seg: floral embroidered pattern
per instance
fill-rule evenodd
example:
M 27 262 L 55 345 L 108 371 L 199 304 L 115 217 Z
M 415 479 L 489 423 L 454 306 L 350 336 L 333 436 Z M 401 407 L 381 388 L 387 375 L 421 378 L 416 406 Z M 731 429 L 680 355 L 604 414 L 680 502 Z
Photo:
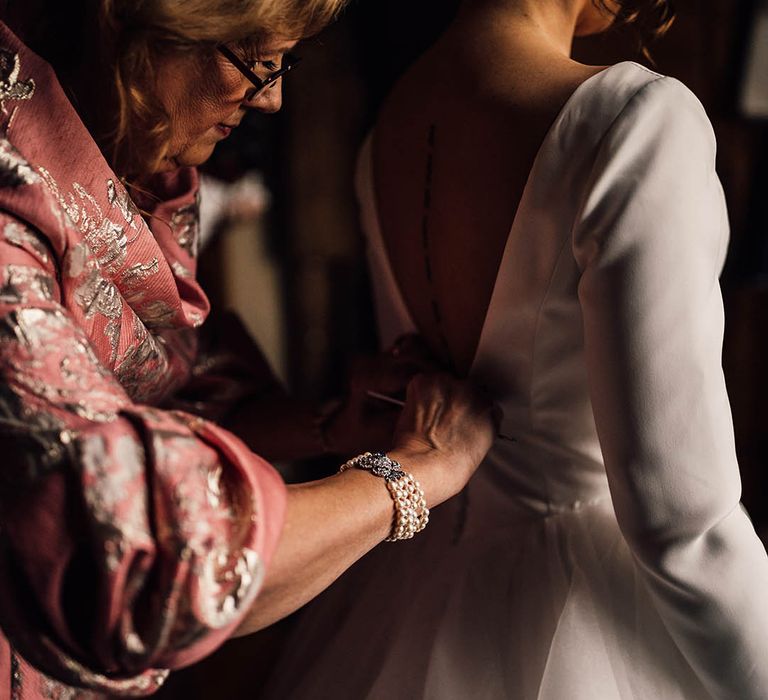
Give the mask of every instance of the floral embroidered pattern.
M 77 679 L 78 684 L 108 692 L 109 696 L 138 697 L 149 695 L 155 692 L 162 686 L 169 675 L 169 671 L 162 669 L 148 671 L 134 678 L 124 680 L 114 679 L 91 671 L 75 660 L 64 656 L 61 660 L 74 680 Z M 101 700 L 103 693 L 94 693 L 62 684 L 50 679 L 49 687 L 53 700 Z
M 188 205 L 179 209 L 172 215 L 170 224 L 177 242 L 179 246 L 189 254 L 193 258 L 197 257 L 199 245 L 199 199 L 192 204 Z
M 106 218 L 95 197 L 86 191 L 84 187 L 75 181 L 72 186 L 72 192 L 66 193 L 62 192 L 57 182 L 48 170 L 41 167 L 39 172 L 48 190 L 57 201 L 72 223 L 83 235 L 91 251 L 100 265 L 110 274 L 116 273 L 124 263 L 127 257 L 127 248 L 128 242 L 124 225 L 119 225 Z
M 149 695 L 163 683 L 168 671 L 152 669 L 158 658 L 170 664 L 211 651 L 223 635 L 210 632 L 235 623 L 251 603 L 263 578 L 265 557 L 274 549 L 285 494 L 275 474 L 233 436 L 207 421 L 156 408 L 189 379 L 199 343 L 194 328 L 208 312 L 207 299 L 193 278 L 198 241 L 197 175 L 189 168 L 170 178 L 167 200 L 154 200 L 147 207 L 147 220 L 159 226 L 155 236 L 74 112 L 51 71 L 24 76 L 25 54 L 0 49 L 0 455 L 0 525 L 4 538 L 22 537 L 0 550 L 0 645 L 14 639 L 18 692 L 56 700 Z M 87 595 L 88 620 L 84 622 L 80 604 L 49 571 L 76 571 Z M 17 47 L 17 41 L 0 22 L 0 40 Z M 52 123 L 68 137 L 48 142 Z M 40 103 L 37 109 L 22 108 L 21 102 L 32 98 Z M 30 594 L 21 601 L 16 588 L 22 584 Z M 0 682 L 0 696 L 13 681 Z M 271 504 L 257 513 L 258 503 Z
M 6 223 L 2 231 L 2 237 L 9 243 L 28 252 L 38 259 L 43 265 L 48 265 L 50 261 L 49 248 L 41 237 L 30 229 L 14 221 Z
M 265 572 L 262 561 L 257 552 L 249 549 L 243 549 L 240 554 L 233 558 L 232 553 L 228 547 L 222 547 L 218 550 L 213 550 L 207 553 L 198 572 L 201 591 L 201 616 L 211 628 L 216 629 L 226 626 L 238 615 L 240 610 L 250 605 L 261 586 Z
M 126 391 L 135 401 L 148 402 L 166 392 L 168 385 L 176 379 L 170 371 L 170 365 L 168 356 L 165 346 L 153 335 L 149 332 L 141 321 L 136 319 L 134 330 L 136 341 L 116 363 L 115 374 Z
M 115 208 L 116 206 L 128 225 L 133 229 L 137 229 L 136 218 L 140 216 L 138 209 L 130 198 L 127 192 L 121 185 L 117 185 L 114 180 L 110 179 L 107 182 L 107 194 L 109 203 Z
M 177 510 L 180 526 L 175 532 L 158 533 L 158 537 L 168 540 L 166 546 L 184 549 L 184 556 L 193 561 L 193 570 L 199 593 L 195 600 L 194 615 L 212 629 L 218 629 L 230 623 L 253 600 L 261 585 L 264 575 L 264 565 L 258 553 L 247 547 L 233 548 L 230 540 L 218 536 L 224 523 L 234 541 L 241 538 L 234 534 L 243 528 L 241 509 L 248 513 L 253 504 L 237 504 L 237 495 L 223 477 L 221 465 L 193 457 L 197 452 L 193 441 L 181 434 L 174 436 L 168 434 L 161 443 L 155 442 L 154 450 L 165 465 Z M 187 479 L 181 480 L 170 476 L 178 472 L 177 465 L 180 459 L 192 460 Z
M 5 137 L 0 137 L 0 187 L 17 187 L 23 185 L 30 185 L 39 182 L 39 178 L 26 160 L 22 157 L 11 143 Z
M 134 290 L 142 284 L 145 280 L 158 272 L 159 268 L 159 260 L 155 258 L 146 263 L 137 263 L 127 269 L 121 276 L 121 285 L 124 289 L 124 293 L 128 290 Z
M 160 265 L 157 258 L 133 264 L 127 269 L 123 269 L 128 257 L 129 240 L 126 234 L 127 229 L 136 231 L 133 237 L 138 237 L 144 225 L 124 188 L 111 179 L 107 180 L 107 199 L 118 210 L 125 224 L 117 224 L 106 217 L 96 198 L 77 182 L 69 193 L 62 192 L 57 182 L 46 169 L 40 167 L 40 174 L 46 186 L 72 224 L 83 234 L 84 242 L 69 253 L 68 273 L 71 278 L 80 278 L 75 297 L 88 320 L 100 314 L 107 319 L 104 331 L 110 343 L 112 363 L 117 359 L 124 298 L 134 307 L 149 328 L 156 330 L 174 327 L 177 310 L 158 300 L 145 302 L 144 281 L 159 273 Z M 184 216 L 181 220 L 182 236 L 192 236 L 197 226 Z M 117 278 L 121 289 L 112 281 Z
M 21 670 L 19 658 L 14 651 L 11 651 L 11 700 L 21 700 L 21 694 L 23 690 L 23 684 L 24 678 Z
M 104 436 L 96 434 L 80 440 L 77 445 L 80 456 L 79 463 L 82 473 L 85 498 L 100 529 L 98 539 L 102 541 L 106 554 L 106 564 L 110 570 L 115 571 L 122 562 L 128 543 L 132 546 L 140 544 L 151 548 L 152 540 L 144 499 L 132 497 L 131 486 L 141 479 L 145 465 L 143 448 L 131 434 L 122 434 L 109 444 Z
M 171 266 L 172 269 L 175 275 L 179 276 L 177 277 L 188 279 L 192 277 L 192 274 L 183 264 L 178 261 L 174 261 Z
M 7 265 L 0 267 L 0 303 L 23 304 L 54 301 L 55 281 L 49 274 L 35 267 L 16 265 Z
M 64 685 L 48 677 L 44 677 L 42 687 L 43 697 L 47 700 L 99 700 L 99 696 L 94 693 Z
M 69 251 L 67 259 L 67 275 L 77 280 L 77 285 L 74 296 L 86 319 L 91 319 L 98 315 L 107 319 L 104 332 L 110 344 L 112 361 L 116 359 L 120 335 L 121 321 L 123 309 L 123 298 L 113 281 L 103 274 L 100 266 L 86 243 L 81 243 Z
M 146 303 L 142 304 L 138 310 L 139 316 L 148 328 L 155 331 L 174 328 L 176 324 L 175 321 L 177 314 L 177 310 L 166 302 L 162 300 L 153 300 Z
M 126 401 L 125 395 L 111 373 L 99 363 L 87 338 L 59 307 L 47 309 L 28 307 L 15 310 L 0 320 L 0 360 L 7 362 L 13 358 L 10 375 L 4 378 L 11 390 L 19 396 L 30 411 L 37 407 L 59 406 L 64 411 L 95 422 L 114 421 L 118 407 Z M 50 426 L 50 419 L 44 425 Z
M 20 55 L 6 49 L 0 49 L 0 110 L 7 113 L 6 101 L 15 100 L 28 100 L 33 96 L 35 89 L 35 83 L 31 78 L 26 80 L 19 80 L 21 66 Z

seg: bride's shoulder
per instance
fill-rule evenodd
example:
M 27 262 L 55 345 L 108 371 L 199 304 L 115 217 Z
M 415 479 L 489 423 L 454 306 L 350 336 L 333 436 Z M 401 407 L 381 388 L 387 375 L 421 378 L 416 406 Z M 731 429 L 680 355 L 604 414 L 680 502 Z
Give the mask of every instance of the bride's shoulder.
M 709 159 L 714 158 L 715 136 L 705 110 L 693 92 L 677 79 L 660 74 L 634 62 L 622 62 L 599 71 L 580 84 L 573 93 L 553 125 L 549 137 L 556 146 L 557 154 L 567 153 L 574 167 L 587 167 L 602 154 L 609 156 L 617 150 L 633 154 L 633 160 L 656 161 L 670 157 L 670 153 L 688 149 L 691 153 L 700 153 Z
M 587 123 L 599 134 L 619 130 L 640 130 L 651 135 L 669 130 L 689 129 L 712 136 L 711 125 L 702 104 L 690 89 L 679 80 L 653 71 L 638 63 L 628 61 L 613 65 L 597 73 L 580 85 L 572 97 L 570 106 L 578 115 L 579 120 Z

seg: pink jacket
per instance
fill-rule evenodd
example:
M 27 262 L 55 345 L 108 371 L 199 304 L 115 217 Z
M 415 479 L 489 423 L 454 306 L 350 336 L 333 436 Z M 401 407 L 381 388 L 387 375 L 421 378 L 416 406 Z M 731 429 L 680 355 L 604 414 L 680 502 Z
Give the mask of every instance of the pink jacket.
M 196 330 L 210 310 L 205 294 L 195 281 L 197 230 L 197 172 L 186 168 L 158 179 L 158 199 L 144 219 L 107 163 L 64 94 L 51 68 L 0 24 L 0 626 L 8 641 L 0 635 L 0 698 L 72 697 L 62 683 L 113 695 L 144 695 L 157 688 L 171 668 L 186 665 L 209 653 L 233 631 L 255 597 L 276 544 L 284 516 L 285 488 L 277 473 L 232 434 L 196 416 L 157 408 L 188 381 L 196 353 Z

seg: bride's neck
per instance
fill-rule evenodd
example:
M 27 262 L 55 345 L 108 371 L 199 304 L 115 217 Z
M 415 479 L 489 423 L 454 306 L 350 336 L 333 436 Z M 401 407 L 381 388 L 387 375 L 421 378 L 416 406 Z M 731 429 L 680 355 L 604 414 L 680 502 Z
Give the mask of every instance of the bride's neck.
M 481 39 L 485 37 L 499 37 L 512 39 L 511 44 L 524 49 L 529 47 L 539 53 L 559 54 L 565 57 L 570 56 L 572 43 L 584 4 L 584 0 L 464 0 L 457 16 L 455 24 L 462 30 L 468 27 L 472 27 L 472 33 Z

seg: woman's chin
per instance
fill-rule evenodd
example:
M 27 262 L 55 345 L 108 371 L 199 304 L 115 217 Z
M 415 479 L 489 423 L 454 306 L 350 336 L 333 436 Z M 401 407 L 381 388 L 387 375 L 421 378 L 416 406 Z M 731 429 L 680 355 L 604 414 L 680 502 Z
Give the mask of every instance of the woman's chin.
M 174 156 L 170 161 L 177 167 L 193 167 L 201 165 L 207 161 L 213 153 L 216 143 L 206 143 L 204 144 L 195 144 L 184 149 Z

